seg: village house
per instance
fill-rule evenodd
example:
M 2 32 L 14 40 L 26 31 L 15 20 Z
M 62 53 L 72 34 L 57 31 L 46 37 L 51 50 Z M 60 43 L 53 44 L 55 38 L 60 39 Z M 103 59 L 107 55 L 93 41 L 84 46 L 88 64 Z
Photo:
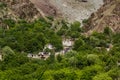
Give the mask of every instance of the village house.
M 63 47 L 69 47 L 73 46 L 74 41 L 71 39 L 63 39 L 62 43 L 63 45 Z
M 2 61 L 3 57 L 1 49 L 0 52 L 0 61 Z
M 50 56 L 50 52 L 39 52 L 38 54 L 34 54 L 30 53 L 26 56 L 29 58 L 40 59 L 44 59 L 45 60 Z
M 46 52 L 46 49 L 50 49 L 50 50 L 54 49 L 53 46 L 54 45 L 48 44 L 44 47 L 43 52 L 39 52 L 38 54 L 34 54 L 30 53 L 27 55 L 27 57 L 37 59 L 42 59 L 46 60 L 50 55 L 51 53 L 50 52 Z
M 46 51 L 47 49 L 52 50 L 54 50 L 54 48 L 52 44 L 49 44 L 45 45 L 45 46 L 43 50 L 43 52 L 39 52 L 38 54 L 33 54 L 31 53 L 27 55 L 27 57 L 37 59 L 42 59 L 46 60 L 51 54 L 51 52 L 50 51 Z M 56 55 L 60 54 L 63 55 L 71 50 L 74 43 L 74 40 L 70 39 L 63 39 L 62 42 L 63 48 L 64 49 L 59 52 L 55 52 L 55 56 Z
M 106 44 L 108 45 L 104 48 L 109 52 L 113 47 L 113 45 L 111 44 Z M 97 47 L 95 48 L 100 50 L 105 47 Z
M 33 54 L 29 53 L 27 56 L 27 57 L 32 58 L 33 56 Z
M 2 54 L 0 52 L 0 61 L 2 61 Z
M 45 60 L 52 54 L 50 52 L 40 52 L 37 54 L 41 57 L 40 58 Z
M 113 47 L 113 45 L 112 44 L 108 44 L 107 48 L 105 49 L 108 51 L 110 51 Z
M 118 66 L 120 66 L 120 59 L 117 63 Z
M 64 39 L 62 40 L 63 50 L 59 51 L 61 52 L 56 52 L 55 55 L 56 56 L 60 54 L 61 55 L 63 55 L 68 52 L 72 50 L 72 46 L 74 45 L 74 40 L 70 39 Z
M 52 44 L 47 44 L 47 46 L 46 44 L 43 50 L 43 51 L 48 48 L 48 49 L 53 50 L 54 48 Z
M 30 53 L 26 56 L 30 58 L 40 59 L 40 56 L 38 54 L 34 54 Z

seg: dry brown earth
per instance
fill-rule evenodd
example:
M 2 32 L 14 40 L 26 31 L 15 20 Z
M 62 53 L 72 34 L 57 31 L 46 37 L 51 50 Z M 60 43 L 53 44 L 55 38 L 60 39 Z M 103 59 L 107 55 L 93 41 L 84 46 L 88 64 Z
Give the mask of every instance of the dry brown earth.
M 102 32 L 103 31 L 105 27 L 109 27 L 113 32 L 120 32 L 120 0 L 104 0 L 105 4 L 95 13 L 93 13 L 89 19 L 89 21 L 84 28 L 85 28 L 85 29 L 87 33 L 87 34 L 91 34 L 93 31 Z

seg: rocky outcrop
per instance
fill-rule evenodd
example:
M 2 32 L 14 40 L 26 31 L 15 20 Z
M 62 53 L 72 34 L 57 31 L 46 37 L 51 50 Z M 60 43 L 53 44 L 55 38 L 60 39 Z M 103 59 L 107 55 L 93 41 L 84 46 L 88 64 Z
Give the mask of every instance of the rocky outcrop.
M 0 2 L 4 2 L 3 3 L 7 4 L 7 8 L 10 10 L 7 12 L 8 11 L 4 10 L 4 13 L 6 11 L 6 15 L 4 16 L 7 16 L 11 17 L 11 15 L 14 15 L 13 19 L 14 18 L 18 17 L 16 18 L 19 19 L 24 19 L 28 21 L 31 21 L 39 17 L 44 17 L 45 19 L 45 16 L 58 16 L 58 12 L 56 7 L 49 2 L 49 0 L 0 0 Z M 7 13 L 8 13 L 10 14 L 8 15 Z
M 28 20 L 28 21 L 33 19 L 39 16 L 40 16 L 40 15 L 39 11 L 35 8 L 34 4 L 33 4 L 28 0 L 0 0 L 0 2 L 2 2 L 6 4 L 7 4 L 7 8 L 8 8 L 12 11 L 8 13 L 11 14 L 13 14 L 17 17 L 21 19 L 25 19 Z
M 43 12 L 43 15 L 48 16 L 57 16 L 58 15 L 58 11 L 56 7 L 52 4 L 51 5 L 50 0 L 30 0 L 36 7 L 38 10 L 39 12 L 40 10 L 41 15 Z
M 97 12 L 93 13 L 89 19 L 88 20 L 87 24 L 85 24 L 84 29 L 85 30 L 87 34 L 91 34 L 93 31 L 102 32 L 103 31 L 105 27 L 109 27 L 113 32 L 120 32 L 120 0 L 104 0 L 104 4 Z
M 71 23 L 72 22 L 76 20 L 78 21 L 82 21 L 82 20 L 87 18 L 101 6 L 103 2 L 102 0 L 0 0 L 0 2 L 3 2 L 7 4 L 7 7 L 12 11 L 8 13 L 11 15 L 14 15 L 14 19 L 16 15 L 17 19 L 19 19 L 17 18 L 28 20 L 26 21 L 31 21 L 41 16 L 45 18 L 45 16 L 50 16 L 59 17 L 57 16 L 68 19 Z

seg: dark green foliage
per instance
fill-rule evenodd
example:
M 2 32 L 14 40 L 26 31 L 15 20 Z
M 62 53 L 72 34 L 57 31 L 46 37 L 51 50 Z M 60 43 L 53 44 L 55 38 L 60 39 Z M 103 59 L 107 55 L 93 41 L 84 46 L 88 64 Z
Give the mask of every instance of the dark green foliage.
M 75 40 L 74 49 L 74 50 L 78 50 L 77 51 L 84 48 L 85 43 L 84 40 L 83 41 L 80 37 L 76 42 Z
M 0 3 L 0 9 L 6 7 L 7 5 L 5 3 L 1 2 Z
M 64 21 L 62 21 L 61 24 L 62 24 L 62 28 L 59 29 L 57 33 L 58 35 L 63 36 L 74 38 L 77 38 L 82 34 L 80 33 L 82 30 L 80 22 L 76 21 L 74 23 L 70 24 Z
M 88 23 L 88 19 L 84 19 L 82 22 L 83 24 L 87 24 Z
M 110 28 L 108 27 L 107 26 L 104 30 L 104 34 L 108 35 L 109 37 L 112 33 L 112 32 Z
M 67 71 L 67 69 L 63 69 L 63 70 L 57 71 L 53 74 L 53 78 L 54 80 L 75 80 L 75 79 L 78 79 L 76 78 L 77 76 L 76 73 L 74 71 L 69 72 L 69 70 Z M 65 70 L 63 71 L 63 70 Z
M 33 23 L 28 23 L 24 21 L 20 21 L 19 23 L 15 24 L 14 25 L 14 21 L 10 20 L 5 20 L 6 24 L 7 24 L 12 27 L 8 30 L 2 30 L 0 31 L 2 39 L 1 37 L 1 39 L 0 43 L 1 47 L 8 46 L 12 47 L 11 48 L 16 50 L 17 51 L 33 52 L 42 50 L 47 43 L 51 43 L 55 48 L 57 52 L 58 51 L 62 49 L 62 43 L 61 39 L 62 40 L 60 36 L 56 35 L 56 33 L 52 30 L 48 29 L 51 27 L 51 24 L 44 21 L 44 19 L 39 19 L 41 20 L 36 21 Z
M 118 62 L 119 64 L 120 58 L 120 37 L 119 33 L 115 34 L 113 34 L 109 28 L 105 28 L 104 32 L 102 33 L 95 32 L 91 35 L 87 37 L 81 34 L 80 22 L 75 22 L 71 24 L 65 21 L 64 20 L 57 23 L 58 25 L 61 24 L 61 27 L 57 26 L 56 27 L 52 25 L 53 18 L 49 17 L 50 21 L 52 22 L 47 22 L 43 19 L 42 18 L 33 22 L 29 23 L 23 20 L 17 22 L 17 23 L 11 20 L 5 20 L 5 23 L 11 27 L 8 29 L 0 28 L 0 52 L 3 56 L 2 62 L 1 60 L 0 63 L 0 80 L 119 80 L 120 74 L 120 68 Z M 47 60 L 37 59 L 28 58 L 27 55 L 29 53 L 35 53 L 39 51 L 42 51 L 46 44 L 50 44 L 49 43 L 53 45 L 54 49 L 52 50 L 47 49 L 44 51 L 48 52 L 51 51 L 51 54 Z M 63 49 L 62 42 L 62 37 L 67 38 L 71 38 L 76 41 L 75 42 L 73 48 L 72 47 L 73 50 L 64 54 L 64 55 L 60 54 L 56 55 L 55 52 L 59 52 Z M 110 51 L 107 51 L 106 48 L 109 48 L 109 44 L 113 44 L 113 47 L 111 47 Z
M 10 28 L 15 26 L 15 21 L 11 19 L 7 19 L 3 20 L 3 23 L 7 24 Z
M 62 61 L 62 57 L 59 53 L 59 55 L 57 55 L 57 61 L 60 62 Z

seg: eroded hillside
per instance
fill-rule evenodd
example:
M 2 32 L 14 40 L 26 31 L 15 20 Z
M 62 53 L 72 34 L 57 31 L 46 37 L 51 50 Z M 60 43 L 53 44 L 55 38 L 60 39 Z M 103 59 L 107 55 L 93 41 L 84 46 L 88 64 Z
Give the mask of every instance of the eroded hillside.
M 30 0 L 35 6 L 37 9 L 42 15 L 43 16 L 57 16 L 58 15 L 57 11 L 58 12 L 57 8 L 52 4 L 51 5 L 50 0 Z
M 23 19 L 25 19 L 29 21 L 33 19 L 38 17 L 39 15 L 40 17 L 39 11 L 35 8 L 34 4 L 33 4 L 28 0 L 0 0 L 1 5 L 2 4 L 5 4 L 7 6 L 2 9 L 1 10 L 3 11 L 0 11 L 1 12 L 1 16 L 0 14 L 1 18 L 7 18 L 5 17 L 10 18 L 20 19 L 18 18 Z
M 1 8 L 0 13 L 0 25 L 2 22 L 3 24 L 2 19 L 12 19 L 16 20 L 20 19 L 24 19 L 28 21 L 31 21 L 42 16 L 42 17 L 49 16 L 53 16 L 57 17 L 59 16 L 65 18 L 66 18 L 70 21 L 74 21 L 77 20 L 82 22 L 82 20 L 89 18 L 87 23 L 84 28 L 87 33 L 93 33 L 91 32 L 96 31 L 100 32 L 103 31 L 105 27 L 109 26 L 113 32 L 119 32 L 120 30 L 120 0 L 104 0 L 104 5 L 102 6 L 103 2 L 101 1 L 103 0 L 90 0 L 86 2 L 84 2 L 77 0 L 0 0 L 0 7 L 2 3 L 4 3 L 4 7 Z M 90 14 L 91 16 L 89 19 Z M 101 5 L 102 7 L 100 8 Z M 96 13 L 93 13 L 94 12 Z
M 42 11 L 43 15 L 47 15 L 58 16 L 68 19 L 68 20 L 74 22 L 72 21 L 78 20 L 76 21 L 81 21 L 88 18 L 90 15 L 98 9 L 99 9 L 102 4 L 103 4 L 103 0 L 89 0 L 86 2 L 82 2 L 82 0 L 30 0 L 37 8 L 38 9 L 41 11 Z
M 86 27 L 84 27 L 86 31 L 88 34 L 94 32 L 92 31 L 102 32 L 103 31 L 105 27 L 109 27 L 113 32 L 120 32 L 120 0 L 104 0 L 104 4 L 105 3 L 97 12 L 92 14 L 88 21 L 88 23 L 84 26 Z
M 55 17 L 57 16 L 65 18 L 69 20 L 69 21 L 73 21 L 78 20 L 76 21 L 81 21 L 88 18 L 90 15 L 98 9 L 100 8 L 100 7 L 103 3 L 103 1 L 101 0 L 88 0 L 87 2 L 83 2 L 80 0 L 0 0 L 0 2 L 2 2 L 8 5 L 7 6 L 7 7 L 10 11 L 9 12 L 10 16 L 11 14 L 19 18 L 29 20 L 37 18 L 40 16 L 44 17 L 45 16 L 55 16 Z M 8 13 L 7 11 L 6 13 Z
M 103 4 L 103 0 L 87 0 L 87 2 L 85 2 L 81 0 L 50 0 L 50 2 L 54 4 L 62 14 L 63 17 L 68 19 L 68 20 L 72 22 L 76 20 L 82 22 L 82 20 L 89 18 L 89 17 L 92 13 L 97 11 L 97 9 L 99 9 Z

